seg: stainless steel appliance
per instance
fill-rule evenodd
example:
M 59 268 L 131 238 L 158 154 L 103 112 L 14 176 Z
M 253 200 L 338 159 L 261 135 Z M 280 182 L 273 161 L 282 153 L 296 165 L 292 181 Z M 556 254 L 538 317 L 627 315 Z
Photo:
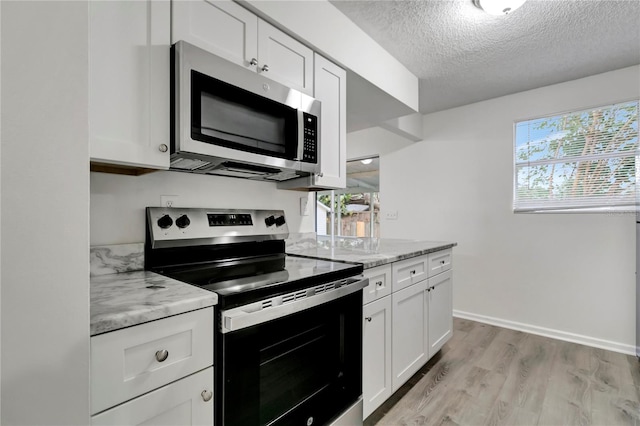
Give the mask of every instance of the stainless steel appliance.
M 183 41 L 179 41 L 172 48 L 172 114 L 171 169 L 189 172 L 247 178 L 259 180 L 282 181 L 319 172 L 320 144 L 320 102 L 307 95 L 268 79 L 257 73 L 221 58 Z
M 214 411 L 217 426 L 260 425 L 362 425 L 362 288 L 368 284 L 360 265 L 290 256 L 285 254 L 285 240 L 288 236 L 288 228 L 283 211 L 260 210 L 156 208 L 148 207 L 147 212 L 147 234 L 145 248 L 145 268 L 217 293 L 220 301 L 216 309 Z

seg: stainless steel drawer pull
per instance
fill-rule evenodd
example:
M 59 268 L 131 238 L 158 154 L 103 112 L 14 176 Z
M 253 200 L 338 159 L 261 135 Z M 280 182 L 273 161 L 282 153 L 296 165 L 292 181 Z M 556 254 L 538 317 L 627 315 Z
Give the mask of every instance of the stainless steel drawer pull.
M 167 350 L 159 350 L 161 351 L 157 351 L 155 355 L 157 361 L 159 362 L 163 362 L 167 359 L 169 354 Z
M 365 320 L 369 322 L 373 321 L 372 320 L 372 317 L 365 317 Z
M 376 284 L 377 287 L 381 287 L 383 283 L 382 281 L 377 281 Z
M 211 391 L 206 389 L 202 391 L 201 394 L 203 401 L 207 402 L 211 400 L 213 395 Z
M 416 274 L 416 270 L 412 270 L 409 272 L 413 275 Z

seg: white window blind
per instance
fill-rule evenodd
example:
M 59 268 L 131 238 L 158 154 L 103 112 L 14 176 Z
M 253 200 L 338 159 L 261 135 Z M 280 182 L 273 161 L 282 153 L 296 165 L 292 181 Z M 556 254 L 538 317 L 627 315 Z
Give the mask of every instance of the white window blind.
M 571 113 L 519 122 L 515 123 L 514 212 L 571 210 L 576 209 L 588 210 L 627 207 L 631 210 L 636 204 L 636 157 L 638 146 L 638 100 Z

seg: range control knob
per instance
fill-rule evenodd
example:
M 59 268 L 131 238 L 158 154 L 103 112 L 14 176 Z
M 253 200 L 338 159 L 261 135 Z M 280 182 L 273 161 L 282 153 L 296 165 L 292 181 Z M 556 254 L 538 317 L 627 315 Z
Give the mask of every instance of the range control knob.
M 158 226 L 162 229 L 166 229 L 172 226 L 173 222 L 172 218 L 168 215 L 165 215 L 160 218 L 159 218 L 157 222 Z
M 284 216 L 279 216 L 279 217 L 275 219 L 275 223 L 278 227 L 283 225 L 285 224 L 285 220 Z
M 185 228 L 189 226 L 190 224 L 190 220 L 187 215 L 183 215 L 178 218 L 177 218 L 175 222 L 178 227 L 181 228 Z
M 265 224 L 269 227 L 276 223 L 276 220 L 274 216 L 272 215 L 265 219 Z

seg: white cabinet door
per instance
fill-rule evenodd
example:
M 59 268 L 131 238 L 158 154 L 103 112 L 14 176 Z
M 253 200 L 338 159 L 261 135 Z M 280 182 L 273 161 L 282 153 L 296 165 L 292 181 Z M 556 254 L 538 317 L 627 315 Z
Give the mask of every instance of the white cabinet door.
M 258 25 L 258 72 L 267 77 L 289 87 L 312 96 L 313 92 L 313 73 L 314 69 L 313 62 L 313 51 L 309 48 L 263 20 L 259 20 Z
M 90 158 L 92 162 L 144 168 L 165 169 L 169 168 L 170 120 L 170 3 L 166 1 L 147 0 L 131 2 L 89 2 L 89 130 Z
M 428 361 L 428 306 L 427 279 L 399 291 L 392 293 L 392 387 L 393 393 Z
M 429 358 L 436 354 L 451 337 L 453 332 L 452 301 L 452 271 L 450 270 L 428 279 L 429 316 L 428 317 L 429 339 Z
M 178 425 L 212 425 L 214 411 L 213 400 L 213 366 L 209 368 L 151 392 L 92 417 L 91 425 L 96 426 L 137 425 L 171 426 Z
M 320 151 L 321 167 L 321 176 L 315 176 L 315 185 L 319 187 L 339 189 L 346 187 L 346 71 L 316 53 L 315 58 L 315 86 L 314 97 L 321 101 Z
M 191 1 L 172 1 L 172 32 L 171 37 L 172 43 L 183 40 L 240 65 L 251 68 L 255 70 L 258 58 L 257 45 L 258 17 L 231 0 L 207 1 L 203 0 Z
M 363 412 L 363 419 L 367 417 L 392 394 L 391 377 L 391 296 L 386 296 L 364 306 L 363 311 L 363 399 L 364 403 Z

